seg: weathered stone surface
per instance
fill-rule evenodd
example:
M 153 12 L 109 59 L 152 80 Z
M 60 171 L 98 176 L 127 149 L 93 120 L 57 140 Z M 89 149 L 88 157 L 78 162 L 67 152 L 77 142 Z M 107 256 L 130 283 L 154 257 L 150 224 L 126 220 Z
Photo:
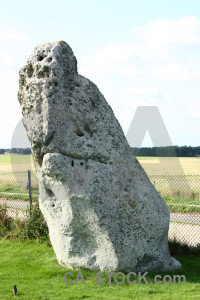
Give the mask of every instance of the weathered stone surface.
M 94 83 L 77 73 L 77 61 L 70 47 L 65 42 L 61 41 L 50 44 L 46 44 L 36 47 L 25 66 L 20 71 L 20 87 L 18 97 L 22 108 L 23 120 L 31 145 L 39 181 L 40 195 L 39 200 L 40 206 L 49 228 L 50 238 L 59 263 L 69 268 L 87 268 L 91 269 L 136 271 L 153 270 L 170 270 L 180 268 L 180 264 L 169 255 L 168 244 L 169 210 L 165 203 L 149 180 L 146 174 L 132 153 L 121 128 L 110 107 Z

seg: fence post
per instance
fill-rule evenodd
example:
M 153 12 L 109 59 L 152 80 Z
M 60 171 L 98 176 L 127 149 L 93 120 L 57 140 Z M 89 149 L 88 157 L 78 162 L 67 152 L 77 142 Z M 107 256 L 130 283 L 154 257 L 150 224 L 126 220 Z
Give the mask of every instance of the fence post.
M 32 171 L 28 170 L 28 184 L 29 194 L 30 208 L 30 212 L 31 214 L 32 206 L 32 198 L 31 183 L 31 172 Z

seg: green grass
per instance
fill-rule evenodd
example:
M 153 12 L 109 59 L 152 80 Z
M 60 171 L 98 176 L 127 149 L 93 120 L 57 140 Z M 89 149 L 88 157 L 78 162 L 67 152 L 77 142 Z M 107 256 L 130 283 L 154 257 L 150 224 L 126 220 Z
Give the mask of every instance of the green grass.
M 28 163 L 33 161 L 32 159 L 32 155 L 0 155 L 0 164 L 4 164 L 11 163 L 12 160 L 12 163 Z
M 0 199 L 2 198 L 6 199 L 19 200 L 29 201 L 29 193 L 28 189 L 22 190 L 21 186 L 17 185 L 5 184 L 4 186 L 0 186 Z M 38 189 L 34 188 L 32 188 L 32 200 L 37 201 L 38 201 L 39 191 Z
M 29 201 L 29 196 L 28 194 L 24 195 L 20 194 L 21 193 L 17 194 L 5 194 L 0 192 L 0 202 L 2 198 L 3 199 L 11 200 L 22 201 Z M 32 201 L 38 202 L 38 195 L 33 195 L 32 193 Z
M 6 185 L 0 186 L 0 199 L 2 198 L 6 199 L 19 200 L 29 201 L 29 193 L 28 189 L 22 190 L 21 186 L 17 185 L 7 184 L 8 183 L 4 184 Z M 38 189 L 34 188 L 32 188 L 32 200 L 37 201 L 38 201 L 39 191 Z
M 12 295 L 13 284 L 17 284 L 18 290 L 18 299 L 71 299 L 122 299 L 165 299 L 200 299 L 200 278 L 199 274 L 200 264 L 200 258 L 191 256 L 187 257 L 178 257 L 184 268 L 179 271 L 162 273 L 160 272 L 155 273 L 164 277 L 165 274 L 171 275 L 176 274 L 186 275 L 186 283 L 165 285 L 147 284 L 149 285 L 141 284 L 129 285 L 125 283 L 121 285 L 117 285 L 113 282 L 109 286 L 107 274 L 103 276 L 104 282 L 102 285 L 97 285 L 94 279 L 86 281 L 85 285 L 81 282 L 77 285 L 66 285 L 64 281 L 64 274 L 69 271 L 58 265 L 53 249 L 44 243 L 30 242 L 19 242 L 0 239 L 0 295 L 0 299 L 4 300 L 14 298 Z M 95 272 L 82 270 L 84 278 L 88 276 L 95 278 Z M 147 280 L 152 281 L 155 275 L 148 273 Z M 74 280 L 79 272 L 73 270 Z
M 163 196 L 163 199 L 168 203 L 178 205 L 184 204 L 191 205 L 200 205 L 200 200 L 198 199 L 189 198 L 179 197 Z
M 182 198 L 166 196 L 163 196 L 163 198 L 167 204 L 170 210 L 170 212 L 190 213 L 195 212 L 200 212 L 200 200 L 193 199 L 187 198 Z
M 200 207 L 194 206 L 189 206 L 182 204 L 168 204 L 168 205 L 170 212 L 176 213 L 174 212 L 181 213 L 195 213 L 200 212 Z

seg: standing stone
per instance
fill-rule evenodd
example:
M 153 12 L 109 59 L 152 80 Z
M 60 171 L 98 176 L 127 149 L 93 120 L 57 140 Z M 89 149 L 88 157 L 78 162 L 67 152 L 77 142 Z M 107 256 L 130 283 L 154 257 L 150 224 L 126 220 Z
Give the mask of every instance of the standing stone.
M 85 268 L 106 271 L 132 271 L 173 270 L 181 267 L 180 263 L 170 256 L 168 246 L 169 211 L 167 206 L 152 184 L 141 166 L 132 153 L 119 123 L 115 117 L 111 108 L 95 84 L 77 73 L 77 61 L 69 45 L 61 41 L 55 43 L 39 45 L 34 50 L 26 64 L 20 71 L 20 86 L 18 96 L 22 111 L 24 125 L 27 131 L 31 146 L 39 183 L 40 194 L 39 199 L 40 208 L 47 222 L 51 241 L 59 263 L 68 268 Z

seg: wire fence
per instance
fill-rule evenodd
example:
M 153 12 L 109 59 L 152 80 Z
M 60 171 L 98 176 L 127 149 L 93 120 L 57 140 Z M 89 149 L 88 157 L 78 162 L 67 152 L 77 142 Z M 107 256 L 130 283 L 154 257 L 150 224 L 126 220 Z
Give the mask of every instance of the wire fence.
M 195 246 L 200 243 L 200 175 L 153 175 L 148 176 L 158 192 L 163 198 L 169 207 L 170 215 L 169 240 L 177 239 L 176 240 L 189 245 Z M 35 204 L 38 200 L 39 194 L 38 183 L 36 173 L 32 171 L 21 171 L 13 173 L 5 172 L 0 173 L 0 205 L 6 205 L 9 216 L 16 218 L 25 218 L 27 209 L 31 209 L 31 206 Z
M 164 175 L 160 176 L 156 175 L 153 175 L 149 177 L 156 189 L 160 194 L 167 204 L 169 208 L 170 212 L 169 240 L 175 239 L 180 242 L 185 243 L 189 245 L 194 246 L 200 245 L 200 175 Z
M 38 201 L 39 195 L 38 180 L 35 172 L 28 170 L 29 171 L 7 172 L 0 172 L 0 206 L 6 206 L 9 217 L 22 219 L 26 217 L 27 210 L 31 210 L 32 205 L 33 205 Z

